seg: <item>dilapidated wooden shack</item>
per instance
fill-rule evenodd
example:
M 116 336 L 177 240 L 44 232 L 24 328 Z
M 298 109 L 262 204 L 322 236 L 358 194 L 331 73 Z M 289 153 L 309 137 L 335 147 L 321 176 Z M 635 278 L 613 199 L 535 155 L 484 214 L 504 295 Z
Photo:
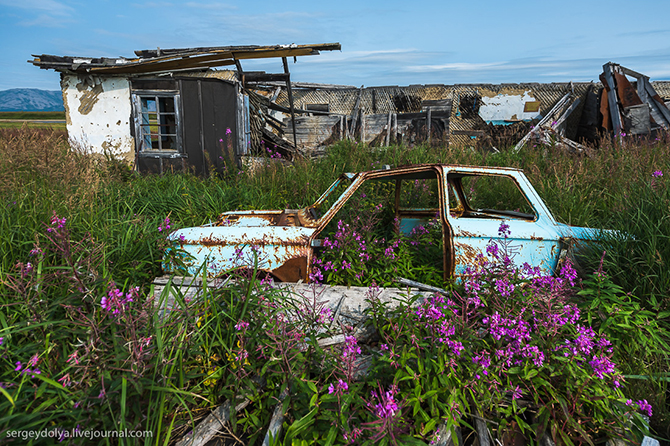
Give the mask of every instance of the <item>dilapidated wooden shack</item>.
M 279 145 L 279 150 L 290 150 L 292 146 L 283 143 L 264 126 L 252 125 L 260 120 L 261 109 L 244 85 L 247 80 L 266 81 L 282 81 L 290 95 L 291 87 L 287 58 L 317 54 L 321 51 L 340 50 L 339 43 L 306 45 L 244 46 L 145 50 L 135 52 L 136 58 L 100 58 L 42 55 L 36 55 L 29 62 L 43 69 L 52 69 L 60 73 L 69 139 L 75 144 L 91 152 L 104 153 L 124 158 L 133 163 L 139 171 L 161 173 L 166 171 L 189 170 L 201 174 L 223 169 L 228 163 L 240 163 L 240 158 L 260 149 L 265 144 Z M 244 72 L 242 61 L 260 58 L 281 58 L 284 66 L 283 73 Z M 213 69 L 235 65 L 236 71 Z M 287 110 L 291 116 L 291 106 Z

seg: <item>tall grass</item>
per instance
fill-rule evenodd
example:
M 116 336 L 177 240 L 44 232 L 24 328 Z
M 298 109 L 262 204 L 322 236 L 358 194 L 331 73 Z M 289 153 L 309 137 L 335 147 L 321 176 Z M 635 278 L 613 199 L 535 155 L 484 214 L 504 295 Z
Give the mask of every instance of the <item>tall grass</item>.
M 86 241 L 96 254 L 97 299 L 109 292 L 108 285 L 127 290 L 136 285 L 147 291 L 152 278 L 160 274 L 161 244 L 165 234 L 157 230 L 167 216 L 176 227 L 199 225 L 215 219 L 221 212 L 238 209 L 278 209 L 302 207 L 312 203 L 340 173 L 381 168 L 385 163 L 395 166 L 423 163 L 447 163 L 515 167 L 523 169 L 558 220 L 571 224 L 616 229 L 622 235 L 603 242 L 605 268 L 618 286 L 642 309 L 652 312 L 667 336 L 670 301 L 670 225 L 667 220 L 670 209 L 670 142 L 666 139 L 613 141 L 580 155 L 566 153 L 555 147 L 527 147 L 518 152 L 484 153 L 465 148 L 407 147 L 370 148 L 347 140 L 330 147 L 323 159 L 297 159 L 292 166 L 270 162 L 253 172 L 245 170 L 203 179 L 187 174 L 140 176 L 119 162 L 70 148 L 64 131 L 25 128 L 0 131 L 0 225 L 1 329 L 9 332 L 35 316 L 28 307 L 18 312 L 20 296 L 8 290 L 7 276 L 20 274 L 16 264 L 29 262 L 34 245 L 46 246 L 46 231 L 54 213 L 66 218 L 72 240 Z M 184 361 L 193 360 L 198 354 L 184 352 L 170 342 L 188 335 L 179 324 L 163 327 L 155 320 L 147 325 L 146 336 L 153 336 L 158 346 L 157 355 L 164 355 L 165 367 L 151 369 L 152 378 L 142 382 L 114 375 L 113 389 L 128 400 L 131 394 L 148 403 L 154 413 L 166 413 L 178 407 L 193 407 L 197 398 L 183 394 L 180 385 L 191 379 L 178 370 Z M 51 320 L 31 326 L 40 334 L 29 335 L 27 325 L 15 332 L 22 341 L 22 357 L 60 345 L 50 356 L 64 358 L 71 352 L 64 347 L 74 338 L 57 329 L 68 317 L 62 306 L 77 290 L 53 289 L 44 310 Z M 652 376 L 670 368 L 667 352 L 636 352 L 644 357 L 628 359 L 622 370 L 647 379 L 634 378 L 641 396 L 665 394 L 667 382 Z M 137 408 L 124 412 L 124 423 L 165 428 L 171 420 L 160 417 L 143 420 Z M 659 398 L 653 421 L 658 433 L 670 437 L 661 427 L 670 424 L 666 401 Z M 36 389 L 57 398 L 43 409 L 69 404 L 60 390 L 50 384 Z M 596 271 L 603 253 L 600 248 L 583 259 L 585 272 Z M 120 412 L 119 399 L 100 409 L 99 417 L 116 417 Z M 56 253 L 50 252 L 45 262 L 58 271 Z M 165 386 L 157 384 L 164 376 L 170 377 Z M 32 412 L 38 409 L 23 401 Z M 660 170 L 665 176 L 651 176 Z M 156 387 L 147 393 L 146 385 Z M 216 402 L 212 393 L 209 404 Z

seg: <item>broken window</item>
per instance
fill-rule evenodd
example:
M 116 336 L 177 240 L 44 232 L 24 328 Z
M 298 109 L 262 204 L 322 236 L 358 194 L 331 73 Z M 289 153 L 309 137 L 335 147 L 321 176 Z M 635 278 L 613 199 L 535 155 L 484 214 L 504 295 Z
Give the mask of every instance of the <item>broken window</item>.
M 373 283 L 391 285 L 397 276 L 406 277 L 411 276 L 421 282 L 441 285 L 443 278 L 443 244 L 442 225 L 439 217 L 440 207 L 438 178 L 436 172 L 427 171 L 415 173 L 368 179 L 349 192 L 351 196 L 341 206 L 319 236 L 320 240 L 313 264 L 330 284 L 367 285 Z M 333 187 L 333 196 L 340 197 L 340 187 Z M 323 202 L 324 208 L 329 200 Z
M 136 139 L 138 146 L 138 153 L 146 155 L 159 155 L 163 154 L 171 156 L 182 152 L 181 135 L 181 126 L 179 108 L 179 94 L 172 92 L 150 92 L 134 91 L 133 100 L 135 111 L 135 121 Z
M 453 191 L 450 191 L 449 200 L 453 200 L 459 203 L 450 203 L 450 212 L 452 217 L 477 218 L 514 218 L 528 220 L 536 219 L 536 213 L 516 183 L 511 177 L 495 175 L 452 175 L 448 180 L 460 198 L 465 200 L 464 206 L 459 206 L 461 201 L 455 199 Z M 461 194 L 456 191 L 460 190 Z

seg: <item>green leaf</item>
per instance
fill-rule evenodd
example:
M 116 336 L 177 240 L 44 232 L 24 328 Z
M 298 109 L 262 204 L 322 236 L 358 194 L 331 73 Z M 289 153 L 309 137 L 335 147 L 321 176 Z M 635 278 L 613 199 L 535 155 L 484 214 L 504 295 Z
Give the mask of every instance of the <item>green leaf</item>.
M 15 407 L 15 403 L 13 399 L 9 393 L 2 387 L 0 385 L 0 393 L 2 393 L 8 400 L 12 405 L 14 407 Z
M 432 432 L 436 425 L 438 420 L 438 418 L 432 418 L 425 424 L 424 428 L 421 433 L 422 435 L 426 435 L 431 432 Z
M 525 378 L 527 379 L 531 379 L 536 376 L 538 375 L 539 371 L 535 368 L 528 370 L 525 374 Z
M 336 437 L 337 439 L 338 430 L 337 426 L 332 426 L 330 429 L 326 438 L 326 442 L 324 446 L 331 446 L 334 444 Z
M 287 429 L 286 434 L 286 440 L 291 440 L 310 426 L 314 423 L 314 418 L 319 408 L 314 408 L 307 414 L 300 419 L 296 421 Z

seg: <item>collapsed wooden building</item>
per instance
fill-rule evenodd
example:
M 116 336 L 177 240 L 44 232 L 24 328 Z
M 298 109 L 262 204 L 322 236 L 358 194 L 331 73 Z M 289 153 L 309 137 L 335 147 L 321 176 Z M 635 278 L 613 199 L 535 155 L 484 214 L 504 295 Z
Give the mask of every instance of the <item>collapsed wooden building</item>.
M 136 58 L 97 58 L 39 55 L 29 62 L 41 68 L 60 71 L 68 133 L 71 141 L 90 151 L 126 158 L 141 172 L 189 170 L 202 175 L 243 163 L 246 158 L 267 155 L 289 159 L 298 156 L 319 156 L 327 146 L 339 140 L 352 139 L 373 146 L 426 144 L 496 150 L 536 141 L 561 143 L 572 150 L 581 150 L 581 142 L 596 144 L 601 134 L 646 134 L 670 129 L 670 81 L 651 82 L 647 76 L 612 63 L 604 64 L 600 82 L 428 85 L 361 87 L 291 82 L 287 59 L 341 49 L 338 43 L 306 45 L 249 46 L 143 50 L 135 52 Z M 281 57 L 284 69 L 282 74 L 243 70 L 242 62 L 246 59 Z M 235 71 L 216 68 L 235 65 Z

